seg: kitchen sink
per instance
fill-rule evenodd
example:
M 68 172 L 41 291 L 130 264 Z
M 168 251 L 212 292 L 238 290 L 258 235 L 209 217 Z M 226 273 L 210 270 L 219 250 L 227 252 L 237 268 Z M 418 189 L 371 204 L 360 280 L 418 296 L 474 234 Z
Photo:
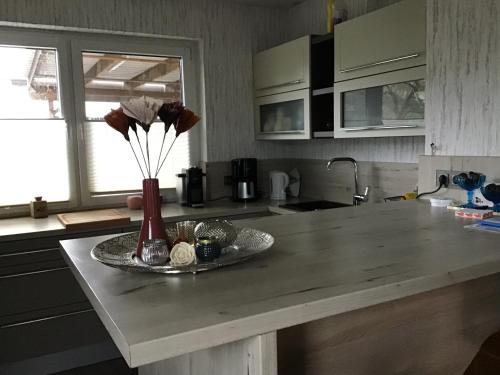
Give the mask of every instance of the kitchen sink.
M 293 203 L 281 205 L 279 207 L 296 211 L 312 211 L 328 209 L 346 207 L 352 206 L 351 205 L 343 203 L 331 201 L 321 200 L 316 201 L 311 201 L 307 202 Z

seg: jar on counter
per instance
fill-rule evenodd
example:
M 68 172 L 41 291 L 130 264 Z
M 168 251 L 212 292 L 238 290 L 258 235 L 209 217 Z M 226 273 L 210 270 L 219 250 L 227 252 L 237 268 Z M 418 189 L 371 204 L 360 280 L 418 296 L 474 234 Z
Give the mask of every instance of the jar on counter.
M 44 218 L 48 217 L 48 208 L 47 201 L 43 200 L 42 196 L 38 196 L 34 198 L 35 200 L 30 202 L 30 213 L 33 218 Z

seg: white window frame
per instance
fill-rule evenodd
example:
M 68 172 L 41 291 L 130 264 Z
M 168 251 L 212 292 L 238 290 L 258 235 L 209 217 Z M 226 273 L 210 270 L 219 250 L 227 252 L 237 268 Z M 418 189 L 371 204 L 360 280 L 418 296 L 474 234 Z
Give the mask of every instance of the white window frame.
M 172 56 L 182 58 L 182 75 L 184 104 L 202 117 L 201 123 L 190 131 L 189 148 L 192 166 L 202 161 L 206 151 L 203 147 L 202 137 L 206 137 L 204 114 L 201 104 L 203 99 L 202 71 L 199 40 L 176 38 L 159 35 L 101 31 L 94 31 L 85 29 L 50 27 L 46 28 L 29 25 L 17 25 L 13 27 L 10 23 L 0 22 L 0 45 L 26 47 L 55 48 L 57 52 L 58 73 L 62 112 L 67 125 L 68 142 L 67 140 L 69 174 L 70 198 L 67 202 L 49 202 L 49 213 L 86 208 L 93 208 L 119 206 L 125 205 L 125 197 L 131 192 L 106 195 L 92 195 L 89 189 L 87 170 L 84 132 L 85 118 L 85 104 L 84 81 L 82 62 L 82 51 L 139 54 L 158 56 Z M 29 215 L 29 202 L 25 205 L 0 207 L 0 217 Z M 162 189 L 162 193 L 166 201 L 176 201 L 175 188 Z
M 67 147 L 69 186 L 70 192 L 69 201 L 59 202 L 49 202 L 48 207 L 51 212 L 56 211 L 62 211 L 76 208 L 78 205 L 78 175 L 75 168 L 76 164 L 76 146 L 72 139 L 75 139 L 75 114 L 73 98 L 73 88 L 71 85 L 72 76 L 70 67 L 71 63 L 71 57 L 69 53 L 69 40 L 63 36 L 46 30 L 39 30 L 35 31 L 22 28 L 10 28 L 0 27 L 0 45 L 16 47 L 39 48 L 52 48 L 56 49 L 58 75 L 58 82 L 62 113 L 67 129 Z M 25 204 L 0 207 L 0 217 L 7 216 L 29 215 L 29 201 Z
M 86 120 L 85 115 L 85 102 L 84 81 L 82 61 L 82 52 L 101 52 L 124 54 L 131 54 L 178 57 L 182 59 L 182 66 L 183 100 L 184 104 L 199 114 L 198 92 L 197 88 L 196 55 L 197 48 L 195 42 L 184 40 L 169 40 L 167 45 L 160 45 L 157 38 L 109 35 L 105 38 L 101 35 L 88 35 L 76 35 L 72 41 L 73 75 L 78 136 L 78 140 L 81 200 L 83 206 L 99 207 L 125 203 L 123 198 L 131 193 L 125 193 L 94 195 L 90 192 L 88 180 L 84 128 Z M 190 153 L 193 165 L 200 161 L 199 130 L 196 126 L 190 133 Z M 167 201 L 176 201 L 175 188 L 162 189 L 162 194 Z

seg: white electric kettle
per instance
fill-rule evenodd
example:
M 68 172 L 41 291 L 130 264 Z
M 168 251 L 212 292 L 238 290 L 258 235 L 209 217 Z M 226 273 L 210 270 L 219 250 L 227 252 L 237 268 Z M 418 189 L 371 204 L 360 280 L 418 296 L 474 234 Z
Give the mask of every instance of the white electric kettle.
M 269 173 L 270 177 L 270 198 L 273 200 L 286 200 L 286 192 L 285 190 L 289 183 L 289 177 L 286 172 L 278 171 L 272 171 Z

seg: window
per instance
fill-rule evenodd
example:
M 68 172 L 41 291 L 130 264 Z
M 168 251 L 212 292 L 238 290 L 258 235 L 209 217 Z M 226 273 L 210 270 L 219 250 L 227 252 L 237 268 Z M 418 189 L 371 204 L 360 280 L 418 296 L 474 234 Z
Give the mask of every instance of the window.
M 40 194 L 49 201 L 49 209 L 60 209 L 80 206 L 93 207 L 126 202 L 124 195 L 141 189 L 142 176 L 129 146 L 120 136 L 104 122 L 103 117 L 112 109 L 116 109 L 123 100 L 143 95 L 159 98 L 164 101 L 180 101 L 199 114 L 197 88 L 198 71 L 194 63 L 198 57 L 197 45 L 194 41 L 138 36 L 39 30 L 1 28 L 0 39 L 0 127 L 2 131 L 0 138 L 0 172 L 2 176 L 0 187 L 0 208 L 8 208 L 9 213 L 26 213 L 29 201 Z M 199 128 L 177 138 L 159 177 L 160 186 L 167 199 L 175 198 L 176 173 L 200 161 Z M 164 124 L 158 121 L 152 125 L 149 137 L 151 164 L 155 166 L 164 131 Z M 172 133 L 166 139 L 164 152 L 174 137 Z M 138 142 L 133 135 L 132 142 Z
M 81 52 L 85 93 L 85 132 L 89 191 L 93 195 L 140 190 L 142 177 L 129 147 L 121 137 L 117 137 L 115 131 L 103 124 L 103 117 L 111 108 L 115 109 L 119 107 L 121 102 L 131 98 L 145 95 L 160 99 L 165 102 L 183 101 L 182 85 L 182 59 L 178 57 L 135 55 L 129 55 L 109 53 Z M 175 174 L 180 172 L 182 168 L 189 168 L 190 161 L 188 132 L 178 138 L 159 176 L 160 188 L 173 188 L 176 184 Z M 157 121 L 151 128 L 149 135 L 149 145 L 153 168 L 156 167 L 164 132 L 163 122 Z M 116 165 L 126 165 L 132 168 L 117 180 Z M 165 144 L 170 145 L 175 135 L 169 133 Z M 132 136 L 131 140 L 136 150 L 139 150 L 138 140 Z M 138 132 L 142 145 L 145 145 L 144 132 Z
M 0 186 L 0 206 L 27 204 L 36 196 L 41 195 L 50 201 L 68 201 L 70 197 L 70 189 L 69 185 L 66 125 L 61 108 L 56 50 L 49 48 L 33 48 L 0 46 L 0 127 L 1 131 L 0 142 L 0 175 L 2 179 Z

